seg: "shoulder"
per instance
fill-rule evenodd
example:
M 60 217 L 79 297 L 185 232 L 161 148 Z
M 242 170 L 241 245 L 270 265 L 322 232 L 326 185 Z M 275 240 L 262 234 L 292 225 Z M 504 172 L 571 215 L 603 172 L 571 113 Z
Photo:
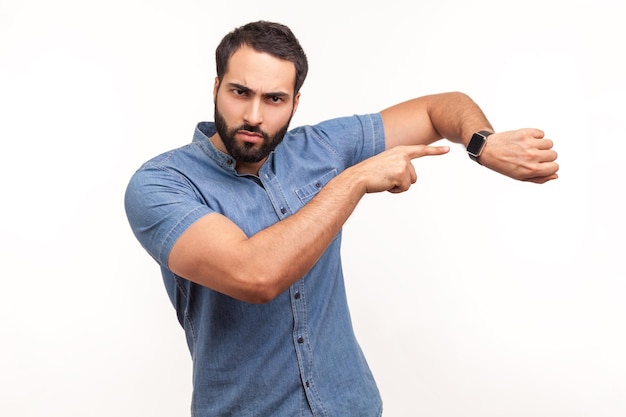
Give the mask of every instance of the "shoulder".
M 305 125 L 290 130 L 284 138 L 284 143 L 275 150 L 284 155 L 290 155 L 298 159 L 305 155 L 308 160 L 323 158 L 341 159 L 343 167 L 352 165 L 383 151 L 385 147 L 385 138 L 382 118 L 379 113 L 348 116 L 331 119 L 312 125 Z

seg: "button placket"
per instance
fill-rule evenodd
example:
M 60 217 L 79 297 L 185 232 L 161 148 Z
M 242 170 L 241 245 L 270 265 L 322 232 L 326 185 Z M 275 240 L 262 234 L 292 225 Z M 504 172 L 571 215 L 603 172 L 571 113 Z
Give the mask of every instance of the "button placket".
M 289 205 L 282 187 L 279 181 L 269 170 L 260 174 L 260 179 L 263 186 L 266 191 L 279 218 L 282 219 L 290 214 Z
M 294 323 L 293 331 L 294 345 L 303 384 L 308 388 L 310 384 L 311 372 L 309 366 L 311 362 L 311 355 L 310 348 L 306 340 L 307 334 L 306 322 L 307 324 L 306 310 L 304 300 L 304 284 L 302 280 L 294 284 L 290 289 L 291 300 Z

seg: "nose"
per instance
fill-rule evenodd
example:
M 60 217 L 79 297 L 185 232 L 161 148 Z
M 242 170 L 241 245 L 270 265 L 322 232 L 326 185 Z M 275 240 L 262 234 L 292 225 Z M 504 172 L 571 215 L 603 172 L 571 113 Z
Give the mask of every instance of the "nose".
M 257 126 L 263 122 L 262 111 L 262 104 L 260 100 L 250 100 L 247 107 L 244 116 L 244 122 L 252 126 Z

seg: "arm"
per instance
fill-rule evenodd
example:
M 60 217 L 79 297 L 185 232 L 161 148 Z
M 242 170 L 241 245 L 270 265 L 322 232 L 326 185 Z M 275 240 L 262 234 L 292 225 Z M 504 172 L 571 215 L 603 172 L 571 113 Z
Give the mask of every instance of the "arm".
M 365 193 L 386 191 L 399 192 L 407 190 L 417 179 L 411 160 L 424 155 L 438 155 L 448 152 L 448 147 L 412 146 L 401 146 L 368 159 L 347 169 L 332 180 L 307 204 L 295 214 L 248 238 L 239 227 L 222 215 L 214 213 L 199 219 L 183 233 L 174 245 L 169 256 L 168 267 L 178 275 L 243 301 L 258 303 L 270 301 L 298 280 L 313 266 L 329 245 Z
M 442 138 L 467 146 L 473 133 L 481 130 L 494 131 L 480 108 L 466 94 L 455 92 L 426 96 L 407 101 L 381 111 L 385 128 L 387 150 L 399 145 L 416 144 L 430 144 Z M 497 172 L 518 180 L 542 183 L 558 178 L 557 172 L 559 167 L 556 162 L 557 154 L 553 149 L 553 141 L 544 138 L 544 134 L 541 130 L 528 128 L 505 132 L 500 132 L 489 136 L 485 147 L 480 157 L 481 164 Z

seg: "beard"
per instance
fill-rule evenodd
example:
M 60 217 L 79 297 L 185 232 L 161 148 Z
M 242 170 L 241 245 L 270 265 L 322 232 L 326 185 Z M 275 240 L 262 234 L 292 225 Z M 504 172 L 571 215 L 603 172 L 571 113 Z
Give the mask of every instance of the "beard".
M 229 155 L 237 161 L 247 163 L 254 163 L 259 162 L 268 156 L 282 141 L 288 129 L 291 118 L 273 135 L 270 135 L 258 126 L 252 126 L 245 123 L 235 128 L 229 128 L 223 116 L 219 111 L 215 102 L 214 118 L 216 130 L 222 141 Z M 238 131 L 246 131 L 260 134 L 264 139 L 257 148 L 255 144 L 245 142 L 241 143 L 237 143 L 235 136 Z

